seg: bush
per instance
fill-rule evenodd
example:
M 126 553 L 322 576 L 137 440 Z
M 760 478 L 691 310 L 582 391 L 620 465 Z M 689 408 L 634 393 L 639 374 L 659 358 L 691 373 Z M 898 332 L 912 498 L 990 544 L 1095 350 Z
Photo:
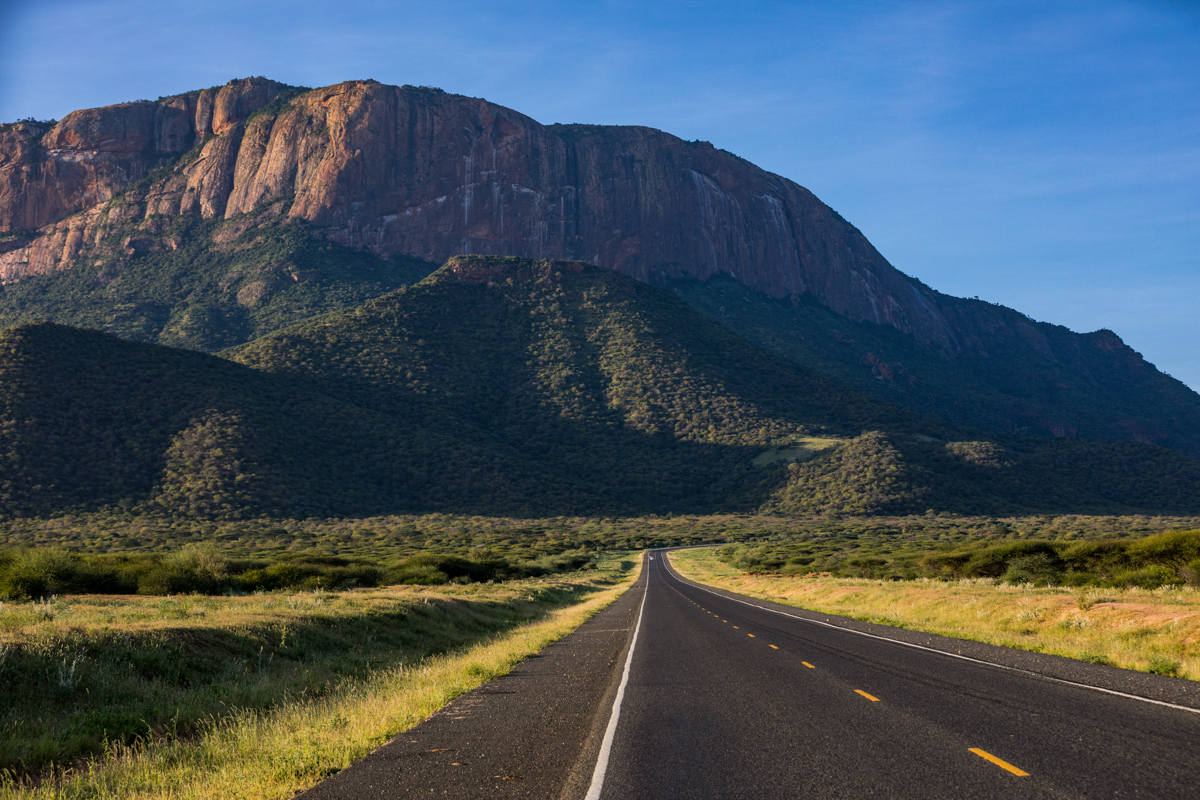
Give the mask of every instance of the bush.
M 1132 559 L 1165 565 L 1180 566 L 1200 559 L 1200 530 L 1170 531 L 1133 542 L 1128 545 L 1128 553 Z
M 455 556 L 428 553 L 411 556 L 397 563 L 387 575 L 388 580 L 395 583 L 421 585 L 431 585 L 447 583 L 457 579 L 461 582 L 482 582 L 508 576 L 507 563 L 498 561 L 474 561 Z M 550 567 L 544 571 L 553 571 Z
M 1146 589 L 1155 589 L 1167 585 L 1178 585 L 1183 583 L 1183 579 L 1178 576 L 1175 571 L 1167 567 L 1156 565 L 1152 565 L 1141 569 L 1122 572 L 1115 576 L 1110 583 L 1115 587 L 1138 587 Z
M 846 562 L 847 566 L 851 568 L 849 572 L 853 573 L 856 577 L 871 578 L 879 578 L 885 573 L 889 563 L 886 559 L 878 558 L 853 558 Z
M 417 564 L 395 571 L 395 582 L 410 585 L 438 585 L 448 583 L 450 579 L 449 575 L 432 564 Z
M 1128 569 L 1131 565 L 1128 553 L 1129 542 L 1115 540 L 1080 541 L 1067 547 L 1060 556 L 1067 569 L 1080 572 L 1097 572 L 1104 575 L 1110 575 L 1121 569 Z
M 1197 559 L 1178 569 L 1181 578 L 1190 586 L 1194 588 L 1200 588 L 1200 559 Z
M 1154 674 L 1174 677 L 1178 676 L 1182 666 L 1180 662 L 1167 659 L 1157 659 L 1152 661 L 1146 671 Z
M 1015 585 L 1026 583 L 1031 583 L 1038 586 L 1052 585 L 1058 583 L 1060 579 L 1060 574 L 1056 568 L 1056 561 L 1044 552 L 1016 558 L 1008 562 L 1008 567 L 1002 578 L 1005 582 Z
M 158 565 L 144 572 L 138 577 L 137 590 L 140 595 L 164 595 L 195 592 L 210 594 L 222 593 L 233 585 L 229 574 L 231 561 L 212 545 L 188 545 L 181 550 L 162 557 Z
M 58 549 L 0 549 L 0 599 L 21 600 L 53 595 L 98 593 L 160 595 L 196 593 L 209 594 L 296 589 L 337 589 L 380 586 L 390 583 L 426 584 L 486 582 L 573 571 L 590 566 L 595 555 L 590 551 L 570 550 L 548 553 L 534 546 L 473 559 L 445 553 L 422 553 L 405 558 L 389 568 L 365 558 L 352 558 L 312 553 L 283 555 L 279 561 L 231 558 L 211 543 L 189 545 L 169 553 L 76 554 Z
M 71 591 L 77 582 L 79 558 L 71 553 L 55 549 L 25 549 L 15 552 L 6 565 L 0 581 L 0 594 L 12 599 L 40 598 Z

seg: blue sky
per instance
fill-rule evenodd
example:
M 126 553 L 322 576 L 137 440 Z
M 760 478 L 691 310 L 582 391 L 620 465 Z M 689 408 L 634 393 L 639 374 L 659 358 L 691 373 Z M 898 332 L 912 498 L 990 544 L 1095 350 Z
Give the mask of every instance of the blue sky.
M 0 120 L 61 117 L 70 110 L 180 92 L 259 74 L 290 83 L 317 86 L 353 78 L 430 85 L 508 105 L 541 121 L 649 125 L 692 139 L 705 139 L 806 186 L 859 227 L 895 266 L 941 291 L 999 302 L 1078 331 L 1110 327 L 1159 368 L 1200 390 L 1200 3 L 1196 0 L 761 2 L 509 2 L 210 2 L 181 4 L 132 0 L 0 0 Z

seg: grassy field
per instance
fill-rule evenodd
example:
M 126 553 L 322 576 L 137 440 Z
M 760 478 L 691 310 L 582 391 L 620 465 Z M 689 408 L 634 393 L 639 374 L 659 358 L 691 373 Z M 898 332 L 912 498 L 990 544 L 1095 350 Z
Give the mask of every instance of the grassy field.
M 1004 585 L 992 579 L 891 581 L 847 578 L 809 578 L 771 574 L 747 574 L 719 560 L 715 548 L 673 552 L 669 559 L 680 573 L 696 581 L 750 596 L 804 608 L 900 627 L 1190 679 L 1200 679 L 1200 591 L 1186 587 L 1166 587 L 1159 589 L 1076 589 Z
M 459 695 L 496 676 L 571 631 L 618 596 L 635 577 L 641 560 L 619 553 L 585 573 L 507 583 L 270 594 L 241 597 L 139 597 L 91 596 L 0 607 L 0 746 L 7 769 L 0 787 L 0 798 L 284 798 L 341 769 Z

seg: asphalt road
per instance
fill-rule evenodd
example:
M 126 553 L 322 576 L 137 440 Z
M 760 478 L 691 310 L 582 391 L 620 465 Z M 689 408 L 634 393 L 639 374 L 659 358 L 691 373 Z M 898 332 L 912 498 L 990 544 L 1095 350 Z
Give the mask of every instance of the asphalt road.
M 683 581 L 669 569 L 662 554 L 653 554 L 646 570 L 646 597 L 606 769 L 591 794 L 609 800 L 644 798 L 1097 798 L 1101 797 L 1200 798 L 1200 714 L 1074 686 L 998 666 L 977 663 L 766 610 Z
M 1171 704 L 1200 707 L 1194 683 L 858 622 L 723 593 L 679 578 L 658 551 L 649 555 L 638 583 L 608 609 L 502 678 L 486 683 L 362 760 L 304 794 L 305 800 L 412 797 L 622 800 L 688 798 L 1200 798 L 1200 713 Z M 1158 703 L 1122 696 L 1123 692 L 1159 699 Z M 1072 684 L 1107 687 L 1109 693 Z

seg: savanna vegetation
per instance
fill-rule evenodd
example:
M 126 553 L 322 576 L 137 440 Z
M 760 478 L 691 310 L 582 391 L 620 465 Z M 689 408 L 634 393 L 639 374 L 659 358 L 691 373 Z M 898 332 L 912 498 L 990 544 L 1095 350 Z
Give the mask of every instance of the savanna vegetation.
M 1200 507 L 1200 464 L 1175 452 L 1143 444 L 988 435 L 918 416 L 764 352 L 697 314 L 672 294 L 611 271 L 576 263 L 460 256 L 422 282 L 356 308 L 308 320 L 213 357 L 47 324 L 12 328 L 0 336 L 0 506 L 10 517 L 113 510 L 215 519 L 336 517 L 439 512 L 512 516 L 756 513 L 789 516 L 853 514 L 1195 513 Z
M 0 328 L 40 321 L 105 331 L 126 339 L 214 352 L 328 311 L 351 307 L 425 277 L 436 266 L 404 255 L 385 259 L 318 238 L 307 223 L 276 219 L 276 208 L 262 220 L 253 215 L 231 220 L 203 220 L 190 216 L 151 218 L 148 228 L 125 223 L 113 211 L 97 250 L 68 270 L 27 277 L 0 290 Z M 125 191 L 133 196 L 142 190 L 137 183 Z
M 706 282 L 678 281 L 672 288 L 692 307 L 760 347 L 854 387 L 927 415 L 984 430 L 1115 440 L 1129 439 L 1134 434 L 1153 437 L 1154 441 L 1200 458 L 1200 410 L 1194 392 L 1181 382 L 1153 369 L 1130 349 L 1120 358 L 1114 358 L 1115 335 L 1104 330 L 1081 337 L 1062 326 L 1034 321 L 1015 311 L 980 300 L 937 295 L 940 309 L 953 323 L 990 332 L 986 347 L 964 346 L 950 367 L 944 355 L 892 327 L 853 321 L 807 296 L 777 299 L 755 291 L 726 276 L 718 275 Z M 1134 366 L 1139 380 L 1131 380 L 1119 370 Z
M 270 519 L 228 520 L 145 515 L 117 511 L 49 517 L 0 520 L 0 548 L 40 547 L 64 549 L 84 553 L 168 553 L 188 545 L 214 545 L 230 557 L 280 559 L 299 554 L 370 559 L 376 562 L 429 551 L 464 557 L 502 558 L 515 562 L 557 555 L 570 550 L 632 550 L 689 543 L 724 542 L 777 534 L 809 525 L 854 525 L 858 523 L 726 515 L 698 517 L 659 516 L 598 518 L 574 517 L 513 518 L 437 514 L 342 518 Z M 1141 530 L 1164 524 L 1161 517 L 1122 522 Z M 935 517 L 929 524 L 948 530 L 961 521 Z
M 1148 578 L 1173 583 L 1187 582 L 1197 543 L 1188 529 L 1200 528 L 1200 519 L 1176 517 L 956 517 L 932 514 L 901 517 L 789 518 L 751 515 L 503 518 L 436 514 L 335 519 L 289 519 L 211 520 L 118 512 L 0 520 L 0 597 L 14 598 L 86 593 L 166 594 L 328 589 L 396 584 L 466 583 L 564 573 L 587 568 L 606 552 L 718 543 L 723 560 L 746 572 L 896 579 L 986 577 L 1003 578 L 1014 564 L 1019 572 L 1055 553 L 1056 583 L 1148 586 Z
M 170 598 L 74 596 L 0 607 L 0 797 L 284 797 L 347 765 L 456 696 L 497 675 L 581 623 L 623 589 L 638 564 L 636 557 L 610 554 L 584 573 L 495 584 L 261 593 L 235 597 L 181 596 Z
M 960 538 L 957 542 L 934 540 L 920 533 L 893 535 L 888 532 L 867 536 L 842 537 L 835 535 L 803 534 L 770 543 L 731 545 L 719 549 L 719 559 L 742 571 L 764 574 L 851 577 L 897 580 L 927 578 L 950 580 L 987 579 L 1012 585 L 1155 589 L 1164 586 L 1189 586 L 1200 589 L 1200 529 L 1177 529 L 1129 539 L 1129 529 L 1110 536 L 1072 532 L 1054 539 L 1014 533 L 1007 521 L 994 521 L 982 536 Z
M 374 559 L 337 557 L 308 553 L 270 560 L 230 558 L 211 545 L 200 545 L 162 554 L 85 555 L 57 549 L 25 548 L 0 552 L 0 598 L 11 600 L 45 599 L 56 595 L 107 594 L 169 595 L 195 593 L 210 595 L 270 591 L 285 589 L 314 590 L 391 585 L 420 585 L 463 584 L 501 581 L 572 571 L 592 566 L 598 553 L 577 549 L 523 559 L 476 553 L 469 558 L 433 551 L 412 554 L 382 563 Z

